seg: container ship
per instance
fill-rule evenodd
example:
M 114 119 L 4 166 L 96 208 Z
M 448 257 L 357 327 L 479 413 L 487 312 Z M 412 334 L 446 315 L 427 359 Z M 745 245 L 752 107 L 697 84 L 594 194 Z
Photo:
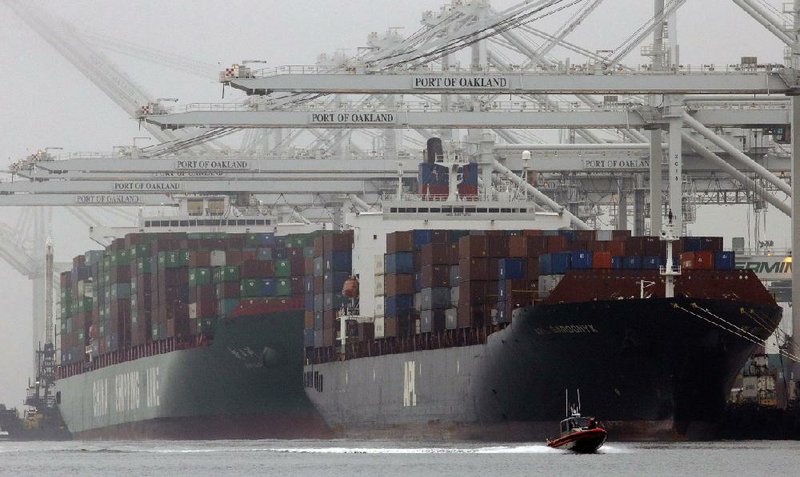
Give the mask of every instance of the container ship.
M 301 380 L 307 261 L 311 267 L 315 232 L 290 233 L 307 226 L 283 226 L 262 218 L 199 217 L 195 215 L 179 220 L 147 220 L 142 229 L 114 240 L 107 248 L 74 257 L 71 270 L 60 274 L 60 359 L 54 388 L 56 403 L 69 431 L 78 438 L 242 438 L 326 436 L 326 427 L 303 392 Z M 225 229 L 233 232 L 178 232 L 190 228 Z M 250 229 L 272 231 L 254 233 Z
M 473 164 L 421 164 L 417 195 L 403 193 L 384 201 L 382 211 L 360 211 L 347 216 L 353 239 L 352 272 L 336 312 L 319 306 L 332 299 L 321 269 L 314 269 L 314 320 L 306 320 L 304 383 L 307 395 L 333 430 L 352 437 L 393 436 L 494 440 L 543 440 L 563 416 L 563 390 L 579 388 L 584 406 L 600 418 L 614 439 L 712 438 L 734 378 L 751 353 L 773 332 L 781 317 L 781 309 L 752 271 L 735 269 L 734 252 L 724 251 L 721 237 L 651 237 L 632 237 L 629 231 L 571 230 L 562 215 L 541 212 L 500 192 L 478 197 L 476 184 L 464 183 L 477 174 Z

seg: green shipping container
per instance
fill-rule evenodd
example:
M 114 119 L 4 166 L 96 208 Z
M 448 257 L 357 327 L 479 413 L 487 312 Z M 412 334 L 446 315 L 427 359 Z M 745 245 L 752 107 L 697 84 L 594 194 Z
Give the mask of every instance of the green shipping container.
M 291 280 L 287 279 L 277 279 L 276 282 L 276 296 L 291 296 L 292 293 Z
M 264 288 L 261 279 L 246 279 L 241 281 L 240 285 L 241 297 L 246 298 L 261 297 L 263 296 Z
M 137 266 L 137 270 L 139 275 L 150 273 L 152 272 L 151 261 L 148 255 L 145 257 L 141 257 L 136 259 Z
M 189 286 L 207 285 L 212 283 L 212 274 L 210 268 L 189 268 Z
M 231 282 L 236 282 L 240 280 L 239 267 L 237 266 L 223 266 L 215 269 L 213 279 L 214 283 Z
M 289 260 L 274 260 L 275 277 L 285 277 L 287 278 L 292 276 L 291 261 Z

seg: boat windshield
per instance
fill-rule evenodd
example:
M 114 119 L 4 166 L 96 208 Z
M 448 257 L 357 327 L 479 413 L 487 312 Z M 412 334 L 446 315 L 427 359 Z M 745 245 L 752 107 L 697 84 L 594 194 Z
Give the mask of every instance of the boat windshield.
M 573 429 L 590 427 L 591 418 L 583 417 L 571 417 L 562 421 L 561 426 L 561 432 L 568 432 Z

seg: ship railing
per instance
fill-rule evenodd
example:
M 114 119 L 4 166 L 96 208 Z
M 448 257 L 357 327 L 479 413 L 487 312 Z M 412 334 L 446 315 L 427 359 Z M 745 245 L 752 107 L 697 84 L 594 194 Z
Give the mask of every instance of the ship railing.
M 308 348 L 306 352 L 306 364 L 318 364 L 327 362 L 354 359 L 365 357 L 389 355 L 409 352 L 468 346 L 486 343 L 489 335 L 506 327 L 510 323 L 502 323 L 479 328 L 463 328 L 438 332 L 424 333 L 402 337 L 393 337 L 380 339 L 353 341 L 347 341 L 344 355 L 340 352 L 338 347 Z
M 75 363 L 62 364 L 58 368 L 56 374 L 58 379 L 66 378 L 87 372 L 142 358 L 168 353 L 174 351 L 211 345 L 212 338 L 204 333 L 186 337 L 171 337 L 118 350 L 107 352 L 94 357 L 89 361 L 83 361 Z

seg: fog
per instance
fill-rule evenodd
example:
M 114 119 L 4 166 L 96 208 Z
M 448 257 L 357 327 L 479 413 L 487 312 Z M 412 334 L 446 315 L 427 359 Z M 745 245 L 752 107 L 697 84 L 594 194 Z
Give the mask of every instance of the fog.
M 39 1 L 49 12 L 93 32 L 140 45 L 171 52 L 223 68 L 246 59 L 266 60 L 269 66 L 314 63 L 320 53 L 356 53 L 359 46 L 365 45 L 368 32 L 384 33 L 389 27 L 402 27 L 401 33 L 408 36 L 418 29 L 421 11 L 439 9 L 441 2 L 429 0 L 350 0 L 346 2 L 329 0 L 174 0 L 169 2 L 120 0 L 90 1 Z M 148 134 L 132 119 L 0 1 L 0 170 L 39 149 L 59 146 L 66 153 L 89 151 L 109 152 L 116 146 L 133 144 L 134 138 Z M 741 56 L 757 56 L 761 62 L 783 63 L 783 46 L 729 0 L 689 0 L 677 15 L 682 64 L 737 64 Z M 0 403 L 20 406 L 31 369 L 31 281 L 0 260 L 0 364 Z M 220 102 L 221 88 L 219 83 L 111 52 L 103 52 L 152 97 L 177 97 L 183 102 Z M 607 0 L 568 40 L 592 50 L 613 49 L 641 25 L 652 10 L 652 2 L 644 0 Z M 725 234 L 727 246 L 731 236 L 747 236 L 753 224 L 746 207 L 709 207 L 700 211 L 697 222 L 688 228 L 695 234 Z M 55 208 L 52 232 L 58 262 L 98 246 L 89 240 L 87 227 L 62 209 Z M 773 211 L 767 220 L 769 235 L 779 246 L 789 246 L 788 219 Z M 20 209 L 0 208 L 0 223 L 20 231 Z M 553 32 L 564 16 L 544 19 L 538 27 Z M 646 63 L 636 48 L 625 62 L 632 65 Z M 518 2 L 497 0 L 491 3 L 499 10 Z M 139 146 L 155 143 L 137 139 Z M 771 2 L 780 9 L 782 2 Z

